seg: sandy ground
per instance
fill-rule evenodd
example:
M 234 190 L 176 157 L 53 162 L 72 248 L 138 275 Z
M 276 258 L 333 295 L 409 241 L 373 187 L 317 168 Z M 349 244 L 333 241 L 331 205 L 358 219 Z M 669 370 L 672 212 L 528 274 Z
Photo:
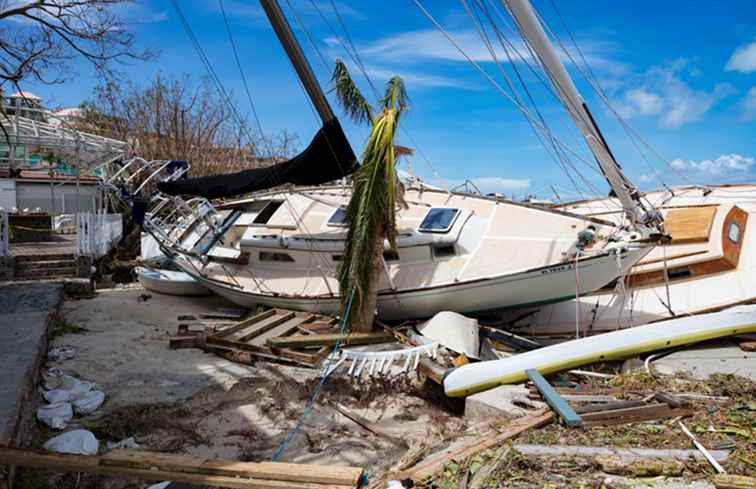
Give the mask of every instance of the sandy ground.
M 208 312 L 220 307 L 234 307 L 219 297 L 185 298 L 150 293 L 152 297 L 147 302 L 138 300 L 145 290 L 137 288 L 100 291 L 95 298 L 64 302 L 63 313 L 67 320 L 89 329 L 85 334 L 70 334 L 55 339 L 51 347 L 70 346 L 76 349 L 76 358 L 48 364 L 98 384 L 107 394 L 107 401 L 97 413 L 82 421 L 104 440 L 134 435 L 144 449 L 178 451 L 206 457 L 251 460 L 269 459 L 282 442 L 301 414 L 317 375 L 315 370 L 261 362 L 253 366 L 239 365 L 196 349 L 169 350 L 168 339 L 177 329 L 177 315 Z M 307 418 L 300 434 L 292 439 L 280 460 L 325 464 L 359 465 L 371 472 L 394 461 L 407 449 L 368 432 L 334 410 L 325 401 L 337 401 L 401 438 L 409 440 L 424 438 L 433 430 L 458 429 L 463 421 L 422 396 L 404 380 L 371 384 L 351 383 L 341 371 L 329 378 L 319 402 Z

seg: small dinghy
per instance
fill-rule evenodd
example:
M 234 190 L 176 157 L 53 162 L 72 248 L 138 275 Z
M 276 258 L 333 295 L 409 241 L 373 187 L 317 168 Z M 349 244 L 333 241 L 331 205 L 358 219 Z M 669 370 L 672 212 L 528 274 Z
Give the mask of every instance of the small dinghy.
M 186 273 L 179 271 L 168 270 L 143 267 L 137 267 L 135 271 L 139 280 L 143 287 L 154 292 L 171 295 L 188 296 L 200 296 L 212 294 L 210 290 Z

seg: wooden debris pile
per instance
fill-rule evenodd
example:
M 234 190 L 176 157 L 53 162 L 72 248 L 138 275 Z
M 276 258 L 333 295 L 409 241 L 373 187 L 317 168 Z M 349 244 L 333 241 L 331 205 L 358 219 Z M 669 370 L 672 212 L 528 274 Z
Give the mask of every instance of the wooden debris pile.
M 117 449 L 98 456 L 63 454 L 38 450 L 28 450 L 0 447 L 0 465 L 39 467 L 59 471 L 82 472 L 144 480 L 161 481 L 166 480 L 206 486 L 246 489 L 319 489 L 349 489 L 358 487 L 363 474 L 363 468 L 340 466 L 326 466 L 272 462 L 243 462 L 228 460 L 214 460 L 184 455 L 142 451 Z
M 238 363 L 251 364 L 256 360 L 276 361 L 314 368 L 329 354 L 338 340 L 344 346 L 352 346 L 395 341 L 394 335 L 382 332 L 339 334 L 338 320 L 330 316 L 273 308 L 247 318 L 218 314 L 207 314 L 199 316 L 180 316 L 177 334 L 169 339 L 169 348 L 199 348 Z

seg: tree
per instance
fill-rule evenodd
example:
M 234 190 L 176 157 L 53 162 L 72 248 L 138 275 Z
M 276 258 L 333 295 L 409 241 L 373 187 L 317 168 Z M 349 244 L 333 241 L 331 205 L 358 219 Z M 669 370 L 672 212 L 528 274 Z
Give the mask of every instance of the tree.
M 111 79 L 95 89 L 93 97 L 82 105 L 82 114 L 75 124 L 78 129 L 130 142 L 139 156 L 148 160 L 163 159 L 182 159 L 191 162 L 193 176 L 232 172 L 274 162 L 293 153 L 295 137 L 285 131 L 276 138 L 266 139 L 251 132 L 244 121 L 240 121 L 206 78 L 195 84 L 187 74 L 181 77 L 166 77 L 159 72 L 145 88 L 133 83 L 121 83 Z
M 0 3 L 0 87 L 9 83 L 17 88 L 22 79 L 49 84 L 63 83 L 73 75 L 71 65 L 74 60 L 81 59 L 88 61 L 101 71 L 110 71 L 114 64 L 132 59 L 147 60 L 155 55 L 149 50 L 138 50 L 135 46 L 135 39 L 122 13 L 130 2 L 126 0 L 49 0 L 27 1 L 10 0 Z
M 402 151 L 393 143 L 401 115 L 407 106 L 407 97 L 403 81 L 397 75 L 388 81 L 383 98 L 378 103 L 378 110 L 373 109 L 357 88 L 343 62 L 337 60 L 332 79 L 338 101 L 351 118 L 357 122 L 370 123 L 372 127 L 362 157 L 362 166 L 353 176 L 351 197 L 346 212 L 346 219 L 349 224 L 345 248 L 339 271 L 339 279 L 342 298 L 342 310 L 346 315 L 346 304 L 352 301 L 347 320 L 353 331 L 368 331 L 372 329 L 377 302 L 378 288 L 383 267 L 384 240 L 387 240 L 391 249 L 396 250 L 396 209 L 401 206 L 406 207 L 403 197 L 403 189 L 396 172 L 396 158 Z

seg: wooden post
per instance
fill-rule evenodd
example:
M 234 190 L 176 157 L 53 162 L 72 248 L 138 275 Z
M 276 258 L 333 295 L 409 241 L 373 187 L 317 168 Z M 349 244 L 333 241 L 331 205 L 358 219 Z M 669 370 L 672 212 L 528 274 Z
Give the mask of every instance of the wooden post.
M 545 400 L 557 413 L 564 421 L 567 426 L 574 427 L 582 425 L 582 419 L 574 410 L 556 391 L 540 373 L 534 369 L 529 369 L 524 372 L 535 385 Z

